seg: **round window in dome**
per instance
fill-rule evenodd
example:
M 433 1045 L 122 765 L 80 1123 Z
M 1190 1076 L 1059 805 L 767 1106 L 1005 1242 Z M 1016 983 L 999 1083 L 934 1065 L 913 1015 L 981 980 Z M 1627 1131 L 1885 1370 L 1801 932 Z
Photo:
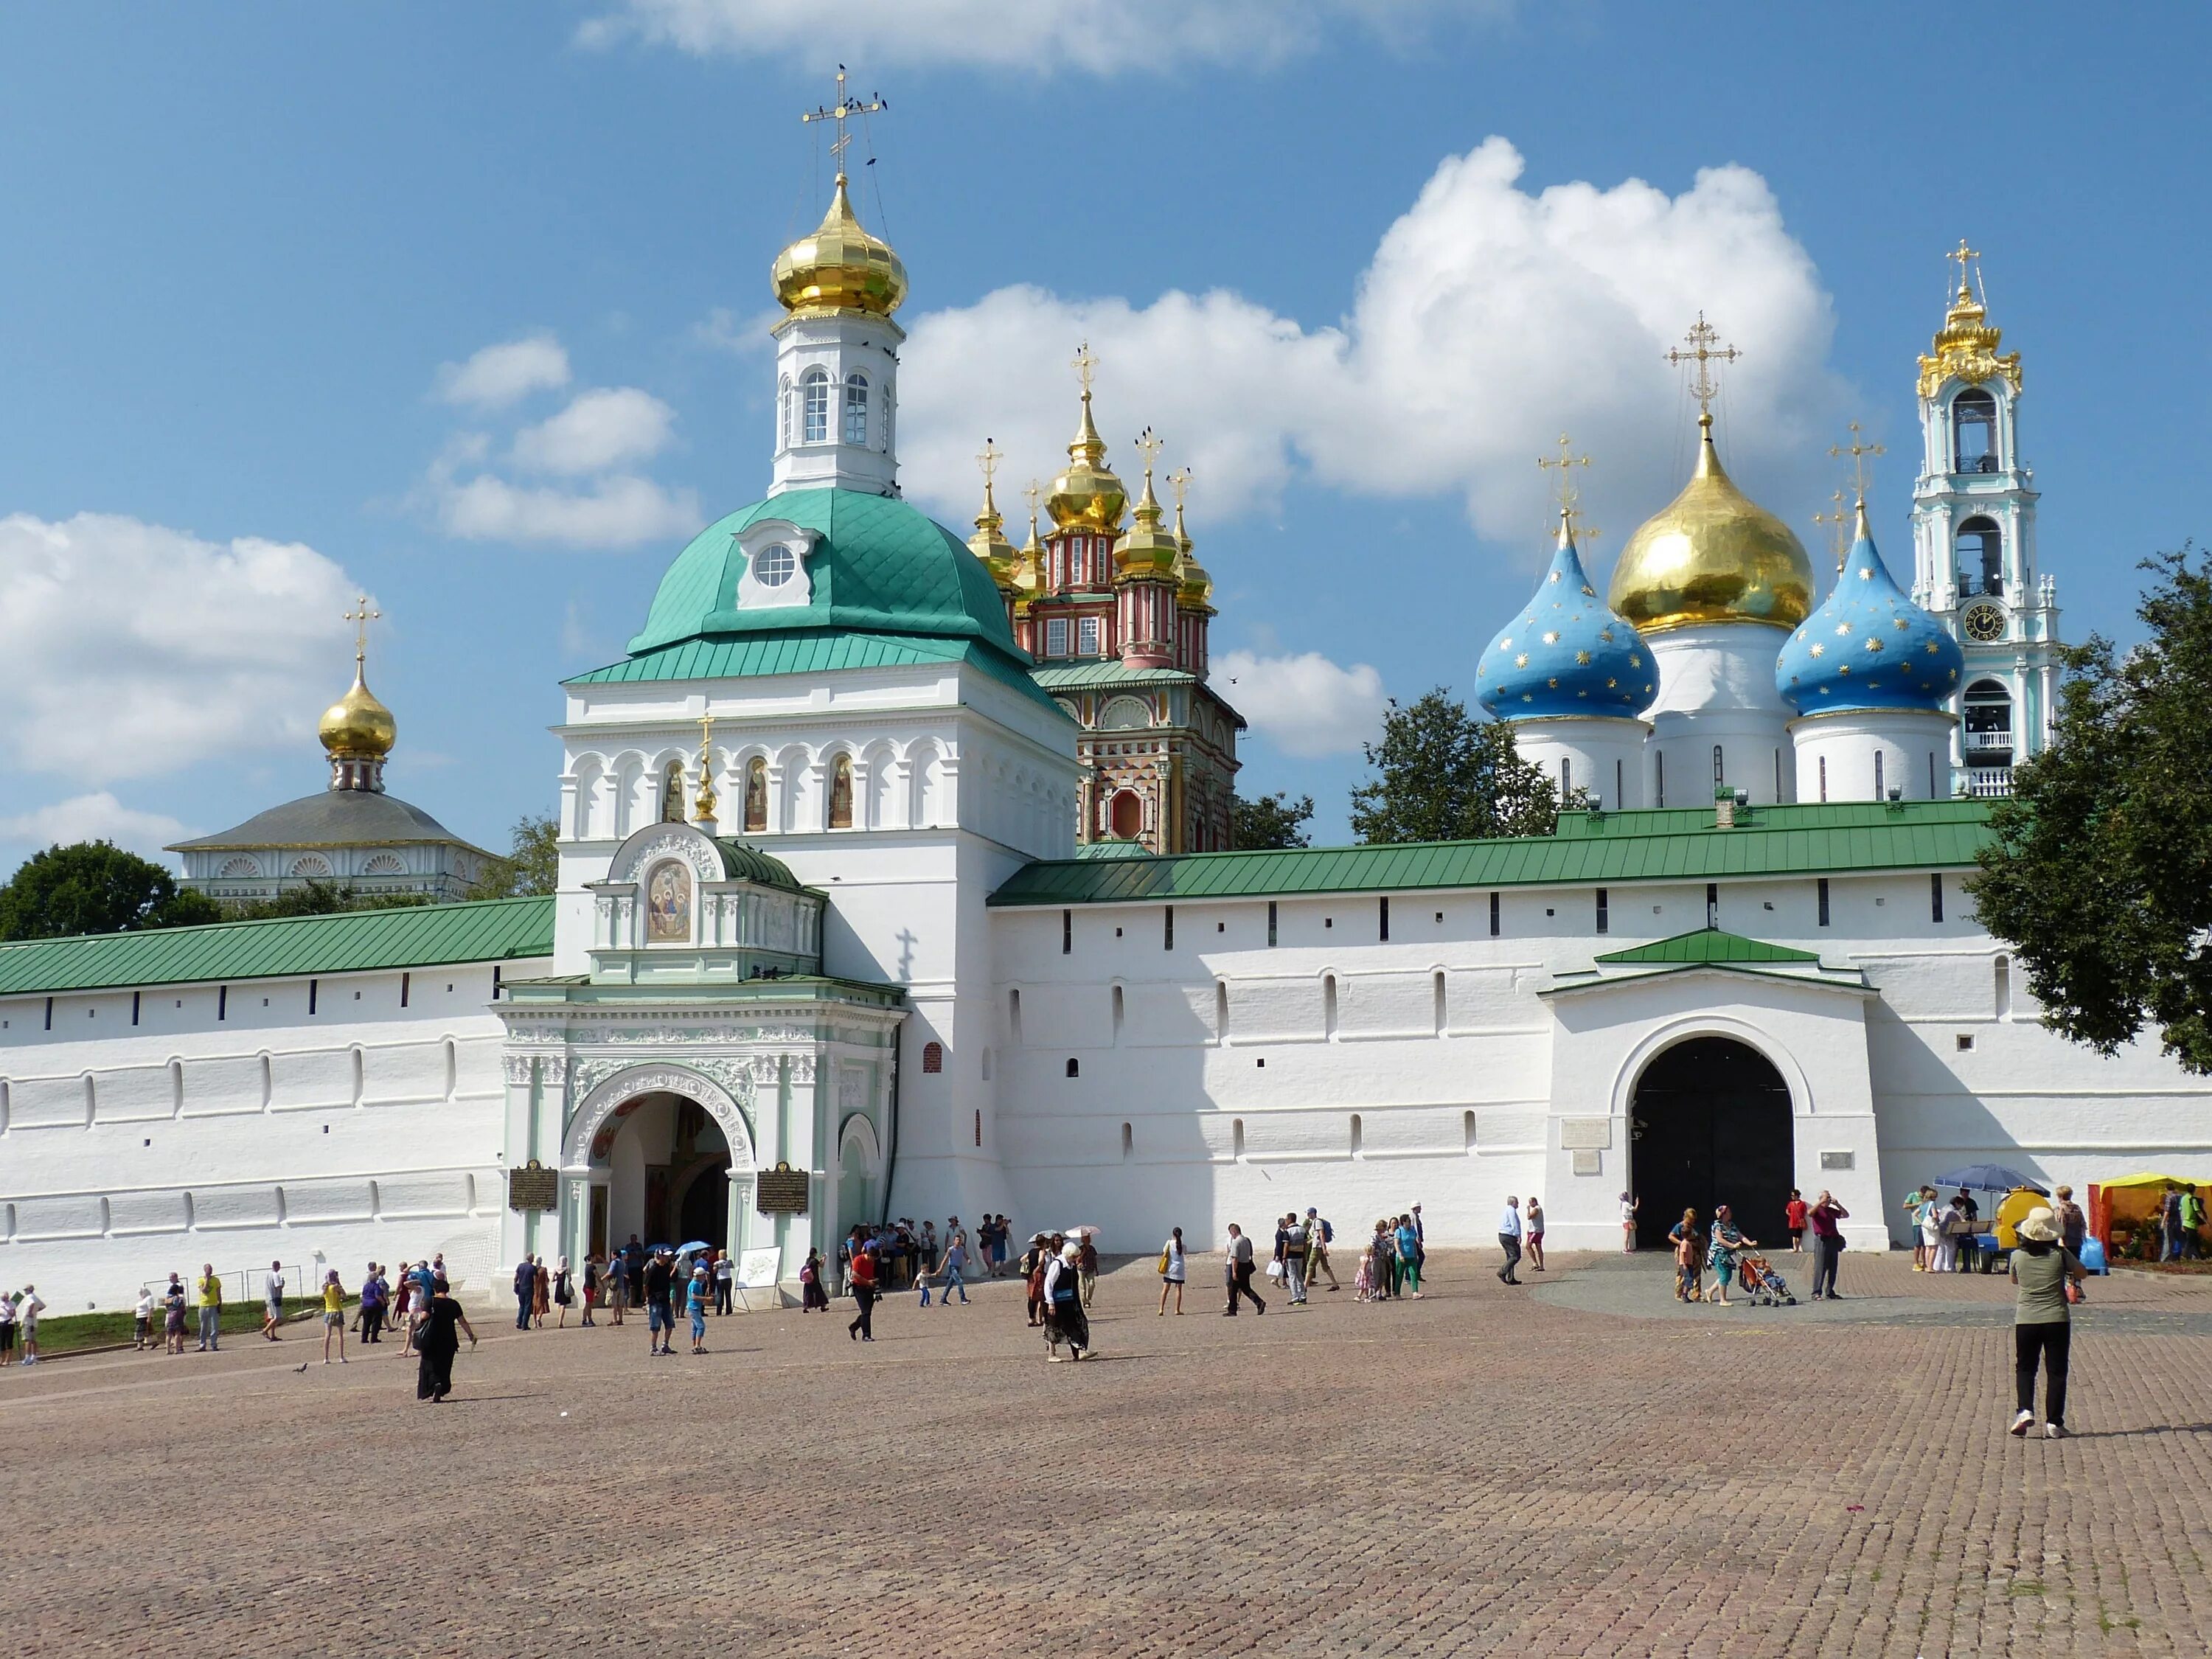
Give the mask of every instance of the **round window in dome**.
M 789 581 L 796 570 L 796 558 L 791 549 L 782 544 L 775 544 L 763 550 L 753 561 L 752 574 L 755 580 L 762 586 L 773 589 L 781 587 Z

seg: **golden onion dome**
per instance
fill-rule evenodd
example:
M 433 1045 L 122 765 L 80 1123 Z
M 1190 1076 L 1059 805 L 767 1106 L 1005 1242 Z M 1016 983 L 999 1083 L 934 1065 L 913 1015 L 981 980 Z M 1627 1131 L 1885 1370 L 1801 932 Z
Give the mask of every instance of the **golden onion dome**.
M 1714 449 L 1710 414 L 1700 416 L 1699 457 L 1692 477 L 1672 503 L 1638 528 L 1624 549 L 1613 574 L 1608 597 L 1609 606 L 1646 635 L 1702 623 L 1752 622 L 1791 629 L 1810 615 L 1814 591 L 1812 565 L 1800 541 L 1783 521 L 1747 497 L 1726 474 Z
M 1119 532 L 1127 500 L 1125 487 L 1116 475 L 1103 465 L 1106 450 L 1092 420 L 1091 394 L 1087 387 L 1083 394 L 1079 433 L 1068 447 L 1069 465 L 1054 480 L 1046 505 L 1057 530 L 1113 534 Z
M 772 283 L 778 302 L 794 315 L 817 315 L 851 311 L 887 317 L 902 303 L 908 287 L 903 264 L 889 246 L 861 228 L 849 200 L 845 174 L 839 173 L 831 204 L 817 229 L 783 249 L 772 267 Z
M 324 712 L 318 725 L 319 737 L 331 759 L 380 760 L 391 752 L 396 739 L 396 723 L 391 711 L 367 689 L 361 661 L 357 658 L 356 679 L 347 693 Z
M 1196 610 L 1208 608 L 1213 587 L 1212 578 L 1195 556 L 1192 541 L 1184 528 L 1183 504 L 1179 497 L 1176 507 L 1174 533 L 1181 551 L 1176 570 L 1179 582 L 1178 603 L 1182 608 Z
M 1114 559 L 1117 579 L 1161 578 L 1174 580 L 1183 551 L 1180 539 L 1164 526 L 1164 512 L 1153 490 L 1152 466 L 1146 466 L 1142 493 L 1133 515 L 1134 522 L 1114 546 Z
M 1032 511 L 1027 541 L 1017 554 L 1012 573 L 1012 586 L 1016 597 L 1016 615 L 1025 614 L 1033 602 L 1042 594 L 1044 586 L 1044 558 L 1037 532 L 1037 519 Z M 1031 496 L 1033 502 L 1036 495 L 1036 485 L 1031 485 Z
M 1003 532 L 1003 516 L 996 510 L 990 478 L 987 477 L 983 508 L 975 520 L 975 530 L 968 541 L 969 549 L 982 562 L 1002 592 L 1014 590 L 1014 574 L 1019 556 Z

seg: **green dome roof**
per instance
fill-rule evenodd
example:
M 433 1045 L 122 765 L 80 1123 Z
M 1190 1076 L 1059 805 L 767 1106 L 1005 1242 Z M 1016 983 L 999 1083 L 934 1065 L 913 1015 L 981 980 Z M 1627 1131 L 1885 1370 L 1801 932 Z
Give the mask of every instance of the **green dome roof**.
M 697 535 L 674 561 L 659 584 L 642 631 L 627 643 L 633 656 L 694 638 L 815 629 L 974 639 L 1018 653 L 1000 595 L 983 563 L 951 532 L 901 500 L 838 489 L 789 490 L 721 518 Z M 736 595 L 746 558 L 735 537 L 758 520 L 783 519 L 821 535 L 805 564 L 812 592 L 807 605 L 737 609 Z
M 805 892 L 806 889 L 782 861 L 737 837 L 715 837 L 726 876 L 793 892 Z

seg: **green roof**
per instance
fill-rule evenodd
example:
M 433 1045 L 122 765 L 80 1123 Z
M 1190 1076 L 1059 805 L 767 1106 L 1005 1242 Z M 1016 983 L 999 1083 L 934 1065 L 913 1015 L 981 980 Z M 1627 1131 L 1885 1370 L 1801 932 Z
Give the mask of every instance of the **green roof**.
M 1052 690 L 1112 686 L 1158 685 L 1195 683 L 1198 677 L 1187 671 L 1167 667 L 1132 667 L 1115 658 L 1073 660 L 1046 660 L 1032 671 L 1038 684 Z
M 718 837 L 714 840 L 726 876 L 799 894 L 809 891 L 782 861 L 765 853 L 749 842 L 735 837 Z
M 1001 596 L 984 564 L 953 534 L 899 498 L 831 489 L 791 489 L 722 517 L 697 535 L 678 556 L 659 583 L 643 629 L 625 647 L 633 656 L 689 639 L 736 634 L 773 633 L 807 627 L 980 640 L 1012 653 L 1017 648 Z M 819 534 L 805 563 L 811 596 L 805 606 L 738 609 L 735 599 L 747 559 L 734 538 L 757 520 L 782 520 Z
M 1109 839 L 1081 844 L 1074 855 L 1079 860 L 1097 860 L 1150 858 L 1154 856 L 1140 841 Z
M 1818 953 L 1776 945 L 1708 927 L 1622 951 L 1597 956 L 1595 962 L 1604 965 L 1769 963 L 1817 963 Z
M 817 674 L 842 669 L 967 665 L 1024 695 L 1042 696 L 1021 659 L 980 641 L 860 633 L 826 629 L 800 629 L 686 641 L 640 653 L 621 662 L 570 678 L 571 684 Z
M 1740 813 L 1736 828 L 1717 829 L 1712 807 L 1563 815 L 1554 836 L 1504 840 L 1203 854 L 1148 859 L 1081 859 L 1033 863 L 1018 871 L 989 897 L 994 906 L 1133 902 L 1325 893 L 1698 880 L 1967 867 L 1990 836 L 1984 805 L 1971 801 L 1840 804 L 1766 807 Z
M 419 906 L 48 939 L 0 945 L 0 995 L 247 980 L 547 957 L 553 950 L 555 900 L 544 896 Z

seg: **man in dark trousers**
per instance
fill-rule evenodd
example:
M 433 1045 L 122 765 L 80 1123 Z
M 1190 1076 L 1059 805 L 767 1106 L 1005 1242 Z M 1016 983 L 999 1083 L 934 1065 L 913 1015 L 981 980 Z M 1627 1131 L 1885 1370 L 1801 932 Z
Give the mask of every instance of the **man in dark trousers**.
M 1504 1255 L 1504 1262 L 1498 1275 L 1502 1283 L 1517 1285 L 1516 1267 L 1522 1254 L 1522 1220 L 1518 1209 L 1517 1196 L 1508 1195 L 1499 1224 L 1499 1241 Z
M 646 1254 L 637 1235 L 634 1232 L 623 1249 L 623 1270 L 628 1280 L 629 1297 L 632 1308 L 642 1306 L 644 1303 L 643 1285 L 646 1261 Z
M 532 1257 L 526 1252 L 514 1273 L 514 1289 L 518 1299 L 517 1329 L 528 1330 L 533 1306 L 537 1269 Z
M 655 1356 L 671 1354 L 673 1325 L 671 1297 L 673 1272 L 672 1253 L 665 1249 L 656 1254 L 643 1270 L 643 1291 L 648 1316 L 649 1352 Z
M 1224 1273 L 1228 1297 L 1224 1316 L 1237 1316 L 1239 1310 L 1238 1303 L 1240 1296 L 1250 1300 L 1257 1315 L 1264 1315 L 1266 1305 L 1251 1287 L 1255 1260 L 1253 1244 L 1237 1224 L 1230 1224 L 1225 1248 L 1226 1256 Z

